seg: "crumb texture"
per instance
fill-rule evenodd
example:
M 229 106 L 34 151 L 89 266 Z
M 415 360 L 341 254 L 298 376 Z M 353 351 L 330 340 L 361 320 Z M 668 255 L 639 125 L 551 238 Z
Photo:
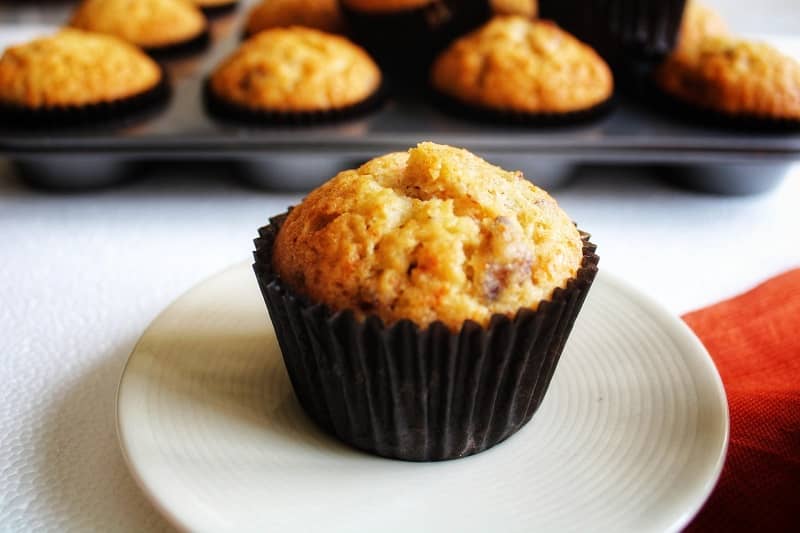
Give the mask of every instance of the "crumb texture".
M 335 109 L 354 105 L 367 99 L 377 91 L 381 83 L 381 72 L 369 55 L 361 48 L 343 37 L 301 27 L 267 29 L 252 37 L 239 47 L 212 75 L 211 88 L 217 96 L 243 106 L 259 109 L 299 112 Z
M 88 105 L 118 100 L 138 95 L 153 88 L 160 82 L 161 72 L 157 64 L 137 48 L 114 37 L 71 29 L 64 29 L 54 35 L 34 40 L 28 43 L 9 47 L 0 59 L 0 101 L 11 104 L 33 108 Z
M 433 66 L 431 75 L 433 85 L 439 92 L 466 103 L 486 108 L 533 113 L 552 113 L 578 111 L 588 109 L 609 99 L 613 92 L 613 78 L 609 67 L 594 50 L 551 22 L 530 20 L 520 16 L 496 17 L 481 28 L 456 41 L 438 57 Z
M 509 172 L 490 164 L 465 150 L 425 142 L 407 152 L 389 154 L 372 160 L 357 169 L 344 171 L 311 193 L 287 218 L 277 237 L 272 261 L 280 277 L 296 290 L 337 310 L 352 309 L 360 316 L 376 314 L 387 323 L 407 318 L 424 327 L 439 319 L 455 331 L 469 318 L 485 326 L 494 312 L 511 316 L 522 308 L 535 308 L 576 275 L 582 258 L 582 240 L 573 223 L 549 195 L 526 180 L 520 172 Z

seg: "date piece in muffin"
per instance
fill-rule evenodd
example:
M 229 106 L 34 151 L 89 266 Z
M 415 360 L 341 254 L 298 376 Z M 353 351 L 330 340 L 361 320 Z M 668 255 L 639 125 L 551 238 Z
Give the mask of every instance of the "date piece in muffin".
M 582 261 L 582 239 L 573 223 L 548 194 L 527 181 L 520 172 L 507 172 L 466 151 L 425 142 L 408 152 L 390 154 L 373 160 L 358 169 L 343 172 L 312 193 L 290 213 L 275 242 L 274 265 L 281 278 L 314 301 L 324 302 L 334 309 L 353 309 L 358 315 L 375 314 L 388 324 L 406 318 L 424 327 L 439 319 L 455 331 L 468 319 L 485 326 L 493 314 L 513 315 L 521 308 L 535 308 L 574 277 Z
M 255 119 L 288 118 L 313 116 L 322 119 L 361 108 L 373 102 L 380 90 L 382 82 L 380 69 L 363 49 L 343 37 L 304 27 L 266 29 L 246 41 L 214 71 L 207 85 L 212 109 L 225 112 L 224 106 L 239 119 L 250 115 Z
M 208 39 L 206 18 L 196 6 L 187 0 L 83 0 L 71 17 L 70 25 L 75 28 L 117 36 L 150 52 L 167 52 L 196 42 L 200 44 Z
M 313 28 L 332 33 L 343 33 L 345 25 L 339 7 L 339 0 L 263 0 L 249 12 L 246 27 L 246 33 L 251 36 L 263 30 L 277 27 L 302 26 Z
M 115 37 L 72 29 L 64 29 L 53 35 L 37 39 L 27 43 L 9 47 L 0 58 L 0 105 L 4 114 L 17 113 L 34 120 L 61 119 L 67 120 L 104 119 L 122 112 L 131 111 L 139 105 L 146 106 L 165 96 L 165 81 L 159 65 L 134 46 Z
M 656 71 L 655 77 L 658 88 L 671 97 L 694 108 L 711 111 L 733 118 L 800 123 L 800 65 L 796 60 L 781 53 L 768 44 L 721 36 L 703 38 L 696 46 L 671 55 Z
M 497 17 L 481 28 L 457 40 L 435 60 L 431 73 L 432 84 L 437 93 L 476 111 L 487 110 L 519 117 L 567 114 L 590 110 L 608 102 L 613 93 L 614 85 L 610 69 L 595 51 L 550 21 L 535 21 L 517 16 Z

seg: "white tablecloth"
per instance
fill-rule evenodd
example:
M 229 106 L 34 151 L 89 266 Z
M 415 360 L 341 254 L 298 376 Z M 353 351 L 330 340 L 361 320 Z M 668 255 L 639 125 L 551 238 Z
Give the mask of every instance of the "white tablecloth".
M 115 388 L 125 360 L 141 332 L 165 305 L 197 282 L 232 263 L 248 258 L 256 228 L 300 196 L 271 194 L 244 189 L 223 180 L 197 181 L 190 177 L 156 176 L 119 190 L 67 196 L 31 192 L 12 179 L 0 161 L 0 531 L 48 530 L 53 531 L 158 531 L 170 529 L 131 480 L 119 452 L 114 423 Z M 555 194 L 567 211 L 595 236 L 604 269 L 615 272 L 648 292 L 674 313 L 681 313 L 734 294 L 776 273 L 800 264 L 799 228 L 800 168 L 778 189 L 763 196 L 739 198 L 714 197 L 676 190 L 642 174 L 616 169 L 593 169 Z

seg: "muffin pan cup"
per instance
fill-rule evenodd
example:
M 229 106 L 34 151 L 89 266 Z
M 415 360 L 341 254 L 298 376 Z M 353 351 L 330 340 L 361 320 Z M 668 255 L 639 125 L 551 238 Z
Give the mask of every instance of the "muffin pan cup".
M 311 303 L 292 291 L 274 272 L 271 261 L 274 240 L 286 215 L 281 215 L 259 230 L 256 246 L 254 270 L 267 307 L 295 393 L 305 412 L 329 434 L 358 449 L 381 456 L 411 461 L 438 461 L 468 456 L 485 450 L 513 435 L 532 418 L 545 396 L 566 341 L 598 269 L 595 247 L 584 233 L 583 265 L 565 289 L 557 289 L 550 300 L 542 302 L 536 310 L 522 309 L 513 317 L 494 315 L 486 328 L 467 320 L 459 331 L 453 333 L 441 321 L 422 329 L 406 319 L 386 326 L 376 315 L 359 321 L 352 311 L 335 312 L 324 305 Z
M 344 2 L 340 2 L 342 13 L 348 25 L 351 37 L 369 51 L 396 85 L 406 84 L 413 85 L 427 79 L 429 67 L 436 54 L 455 38 L 479 26 L 491 17 L 491 8 L 489 0 L 433 0 L 424 7 L 388 13 L 367 13 L 350 8 Z
M 607 100 L 586 109 L 568 112 L 536 113 L 529 113 L 483 107 L 466 103 L 432 89 L 429 97 L 446 113 L 469 120 L 510 126 L 549 127 L 565 126 L 586 123 L 603 117 L 613 109 L 615 101 L 613 96 Z
M 78 106 L 54 106 L 35 109 L 13 104 L 0 102 L 0 123 L 12 124 L 18 128 L 40 129 L 58 127 L 94 126 L 99 124 L 121 126 L 147 119 L 167 103 L 171 93 L 171 89 L 167 73 L 162 69 L 159 83 L 151 89 L 127 98 L 111 101 Z
M 248 107 L 224 99 L 216 95 L 211 87 L 210 78 L 206 78 L 203 89 L 204 104 L 210 114 L 219 119 L 248 124 L 265 126 L 274 125 L 307 125 L 341 121 L 367 114 L 376 110 L 385 102 L 388 90 L 386 84 L 382 83 L 376 91 L 366 99 L 353 105 L 334 109 L 298 112 L 278 111 Z

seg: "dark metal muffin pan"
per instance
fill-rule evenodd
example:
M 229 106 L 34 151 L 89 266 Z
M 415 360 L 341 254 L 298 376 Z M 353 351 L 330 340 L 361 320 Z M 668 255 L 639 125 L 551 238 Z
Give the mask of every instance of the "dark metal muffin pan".
M 646 164 L 660 167 L 681 185 L 722 194 L 749 194 L 770 188 L 781 180 L 790 163 L 800 159 L 800 132 L 770 133 L 727 130 L 686 121 L 620 96 L 609 115 L 585 124 L 557 127 L 505 126 L 458 118 L 439 110 L 424 93 L 394 94 L 379 111 L 341 123 L 313 126 L 252 126 L 217 120 L 205 111 L 202 97 L 204 80 L 217 64 L 240 43 L 244 13 L 251 2 L 243 2 L 235 12 L 212 21 L 212 44 L 204 53 L 164 63 L 173 83 L 173 94 L 167 107 L 159 114 L 121 128 L 111 129 L 105 127 L 28 131 L 9 124 L 0 124 L 0 154 L 12 159 L 22 174 L 42 185 L 59 188 L 75 188 L 111 184 L 130 174 L 131 163 L 164 160 L 205 160 L 229 164 L 237 174 L 255 185 L 268 188 L 300 190 L 311 188 L 343 169 L 385 152 L 405 149 L 425 139 L 466 147 L 507 168 L 519 169 L 543 187 L 553 187 L 568 175 L 573 165 L 585 163 Z M 70 7 L 47 3 L 30 6 L 21 4 L 0 6 L 0 31 L 22 21 L 60 23 Z

